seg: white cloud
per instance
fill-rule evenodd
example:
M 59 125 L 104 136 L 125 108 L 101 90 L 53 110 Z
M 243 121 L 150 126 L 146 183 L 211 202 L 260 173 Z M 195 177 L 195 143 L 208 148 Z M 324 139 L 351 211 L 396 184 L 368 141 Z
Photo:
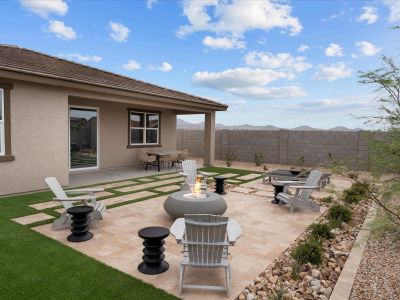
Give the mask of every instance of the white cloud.
M 157 0 L 147 0 L 146 2 L 146 6 L 148 9 L 152 9 L 154 4 L 155 4 L 159 1 Z
M 344 78 L 349 77 L 352 75 L 352 70 L 347 67 L 345 63 L 341 62 L 337 62 L 339 63 L 328 65 L 322 65 L 324 64 L 319 65 L 318 70 L 314 75 L 313 78 L 315 80 L 323 80 L 331 82 L 340 79 Z
M 72 27 L 69 27 L 64 24 L 64 22 L 55 20 L 50 20 L 49 23 L 48 30 L 53 33 L 59 38 L 67 40 L 72 40 L 77 38 L 76 32 L 74 31 Z
M 366 41 L 359 41 L 361 42 L 356 42 L 356 46 L 358 47 L 358 51 L 362 54 L 366 56 L 372 56 L 378 54 L 381 50 L 381 48 L 377 47 L 371 43 Z
M 300 33 L 303 28 L 298 19 L 291 15 L 291 5 L 278 3 L 272 0 L 247 1 L 247 0 L 228 1 L 220 0 L 205 0 L 201 1 L 195 0 L 184 0 L 183 5 L 183 14 L 187 17 L 189 24 L 181 26 L 176 34 L 181 37 L 195 32 L 202 31 L 208 31 L 220 34 L 233 34 L 242 35 L 247 31 L 256 29 L 265 30 L 269 30 L 275 28 L 281 28 L 289 30 L 291 35 L 296 35 Z M 208 11 L 211 6 L 213 14 Z
M 50 14 L 54 13 L 61 16 L 66 14 L 68 10 L 68 6 L 65 1 L 61 0 L 20 0 L 20 4 L 26 9 L 44 18 L 47 18 Z
M 110 21 L 109 24 L 110 30 L 111 28 L 110 36 L 112 39 L 118 42 L 126 42 L 129 35 L 130 30 L 127 27 L 120 23 Z
M 344 54 L 342 47 L 338 44 L 332 43 L 330 43 L 328 47 L 325 50 L 325 55 L 328 56 L 332 57 L 339 56 L 343 56 Z
M 359 23 L 360 22 L 366 21 L 367 24 L 372 24 L 376 22 L 379 17 L 378 13 L 376 8 L 372 6 L 365 6 L 367 7 L 362 7 L 363 13 L 356 19 Z
M 262 37 L 258 39 L 257 42 L 258 44 L 262 45 L 266 45 L 267 41 L 265 37 Z
M 297 50 L 299 52 L 304 52 L 310 49 L 310 47 L 308 45 L 304 44 L 302 44 L 302 46 L 301 44 Z
M 71 53 L 67 54 L 61 54 L 57 55 L 61 58 L 63 58 L 69 60 L 81 62 L 99 62 L 103 59 L 102 58 L 101 56 L 93 55 L 84 55 L 77 53 Z
M 246 101 L 241 99 L 237 99 L 237 100 L 224 101 L 224 103 L 230 106 L 238 106 L 246 104 Z
M 253 51 L 245 54 L 245 61 L 247 65 L 254 67 L 266 68 L 275 69 L 281 69 L 286 70 L 292 72 L 302 72 L 310 68 L 311 68 L 311 64 L 307 63 L 305 57 L 299 56 L 295 57 L 288 53 L 279 53 L 275 55 L 265 52 L 261 52 Z
M 173 68 L 173 67 L 170 63 L 166 62 L 163 62 L 160 67 L 157 68 L 157 70 L 164 72 L 168 72 L 172 70 Z
M 400 1 L 396 0 L 381 0 L 383 4 L 387 6 L 390 10 L 390 14 L 388 20 L 391 22 L 396 22 L 400 20 Z
M 375 108 L 377 103 L 372 95 L 362 95 L 358 96 L 350 96 L 348 97 L 335 99 L 327 98 L 319 100 L 312 100 L 299 103 L 295 104 L 281 105 L 275 108 L 284 110 L 298 112 L 300 111 L 305 112 L 328 112 L 347 111 L 351 111 L 371 108 Z
M 266 86 L 271 82 L 282 79 L 291 79 L 291 74 L 270 69 L 265 69 L 244 67 L 242 68 L 229 69 L 219 72 L 210 72 L 206 71 L 202 72 L 196 72 L 193 77 L 194 84 L 227 92 L 233 95 L 255 99 L 272 99 L 303 96 L 306 94 L 300 86 L 292 86 L 272 87 Z
M 321 21 L 326 22 L 331 21 L 337 18 L 339 18 L 345 15 L 346 13 L 346 11 L 344 10 L 342 10 L 339 12 L 331 15 L 327 18 L 322 19 Z
M 137 61 L 133 60 L 129 60 L 127 64 L 122 65 L 122 68 L 126 70 L 132 71 L 136 70 L 141 69 L 141 66 Z
M 246 47 L 246 43 L 238 38 L 234 37 L 230 38 L 226 37 L 222 37 L 216 38 L 210 36 L 206 36 L 203 40 L 203 44 L 213 49 L 221 49 L 225 50 L 232 49 L 242 49 Z

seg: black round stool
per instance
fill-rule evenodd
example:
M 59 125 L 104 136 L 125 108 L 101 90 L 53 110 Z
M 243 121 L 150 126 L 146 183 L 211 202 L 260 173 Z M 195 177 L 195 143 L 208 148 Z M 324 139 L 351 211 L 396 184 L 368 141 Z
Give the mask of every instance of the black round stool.
M 68 214 L 72 215 L 72 223 L 71 234 L 67 238 L 68 241 L 73 242 L 81 242 L 89 240 L 93 238 L 93 233 L 89 232 L 90 221 L 89 214 L 93 211 L 93 207 L 84 205 L 82 206 L 75 206 L 67 209 Z
M 215 183 L 215 193 L 222 195 L 224 195 L 227 193 L 224 190 L 224 185 L 225 177 L 221 176 L 216 176 L 214 177 Z
M 144 255 L 142 256 L 143 262 L 139 263 L 138 270 L 142 273 L 152 275 L 158 274 L 164 272 L 169 269 L 169 264 L 164 260 L 165 256 L 163 253 L 166 250 L 163 246 L 165 243 L 164 239 L 169 236 L 170 233 L 168 228 L 160 227 L 147 227 L 139 230 L 138 235 L 145 241 L 143 243 L 144 247 L 143 251 Z

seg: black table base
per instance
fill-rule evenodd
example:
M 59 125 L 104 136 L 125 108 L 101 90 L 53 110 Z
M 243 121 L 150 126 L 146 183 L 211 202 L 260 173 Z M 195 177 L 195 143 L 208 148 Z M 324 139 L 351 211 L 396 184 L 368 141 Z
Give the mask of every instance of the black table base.
M 278 185 L 272 184 L 272 185 L 274 188 L 274 199 L 270 202 L 274 204 L 279 204 L 280 202 L 281 201 L 277 199 L 277 195 L 280 193 L 282 193 L 284 189 L 284 185 Z
M 224 185 L 225 177 L 221 176 L 216 176 L 214 177 L 215 183 L 215 193 L 222 195 L 225 195 L 226 193 L 224 189 Z
M 93 238 L 93 233 L 89 232 L 90 220 L 89 214 L 93 211 L 93 207 L 84 205 L 86 206 L 77 206 L 67 209 L 68 214 L 72 215 L 72 223 L 71 234 L 67 238 L 68 241 L 73 242 L 81 242 L 89 240 Z
M 143 243 L 144 247 L 143 251 L 144 255 L 142 256 L 143 262 L 139 263 L 138 270 L 142 273 L 152 275 L 159 274 L 168 270 L 169 264 L 164 260 L 166 256 L 162 253 L 166 250 L 163 246 L 165 243 L 164 239 L 169 235 L 169 229 L 162 227 L 148 227 L 141 229 L 138 233 L 139 236 L 144 239 Z

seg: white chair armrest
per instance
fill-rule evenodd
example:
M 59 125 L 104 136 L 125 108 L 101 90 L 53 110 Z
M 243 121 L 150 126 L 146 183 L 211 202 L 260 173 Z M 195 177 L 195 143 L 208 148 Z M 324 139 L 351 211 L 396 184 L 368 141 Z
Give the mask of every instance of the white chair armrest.
M 304 181 L 292 181 L 294 180 L 286 181 L 277 180 L 272 182 L 283 184 L 282 185 L 292 184 L 293 183 L 297 183 L 301 184 L 303 183 L 304 185 Z
M 105 190 L 102 188 L 83 188 L 81 189 L 65 190 L 65 193 L 69 194 L 86 193 L 92 193 L 101 192 Z
M 238 222 L 232 219 L 231 218 L 228 222 L 227 229 L 227 235 L 229 243 L 234 244 L 238 238 L 240 238 L 242 234 L 242 230 Z
M 73 202 L 84 201 L 96 199 L 96 197 L 94 196 L 85 195 L 85 196 L 72 197 L 62 198 L 53 198 L 54 201 L 69 201 Z
M 174 236 L 178 243 L 182 241 L 183 239 L 184 234 L 185 230 L 185 222 L 184 218 L 179 218 L 175 220 L 170 229 L 170 233 Z
M 321 187 L 317 186 L 290 186 L 291 188 L 300 189 L 317 189 Z
M 185 173 L 181 172 L 179 172 L 180 175 L 186 177 L 190 175 L 190 174 Z

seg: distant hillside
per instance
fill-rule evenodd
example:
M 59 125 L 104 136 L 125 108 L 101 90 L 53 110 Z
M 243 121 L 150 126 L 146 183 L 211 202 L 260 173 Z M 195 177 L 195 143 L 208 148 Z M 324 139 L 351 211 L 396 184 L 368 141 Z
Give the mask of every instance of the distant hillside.
M 286 129 L 270 125 L 260 126 L 247 124 L 237 125 L 230 125 L 216 124 L 216 129 L 237 130 L 277 130 Z M 204 122 L 196 123 L 191 123 L 178 118 L 177 121 L 177 129 L 196 129 L 200 130 L 204 129 Z M 303 125 L 288 130 L 303 131 L 307 131 L 326 130 L 322 129 L 314 128 L 309 126 Z M 363 129 L 358 128 L 354 129 L 350 129 L 342 126 L 338 126 L 327 130 L 336 131 L 359 131 Z

